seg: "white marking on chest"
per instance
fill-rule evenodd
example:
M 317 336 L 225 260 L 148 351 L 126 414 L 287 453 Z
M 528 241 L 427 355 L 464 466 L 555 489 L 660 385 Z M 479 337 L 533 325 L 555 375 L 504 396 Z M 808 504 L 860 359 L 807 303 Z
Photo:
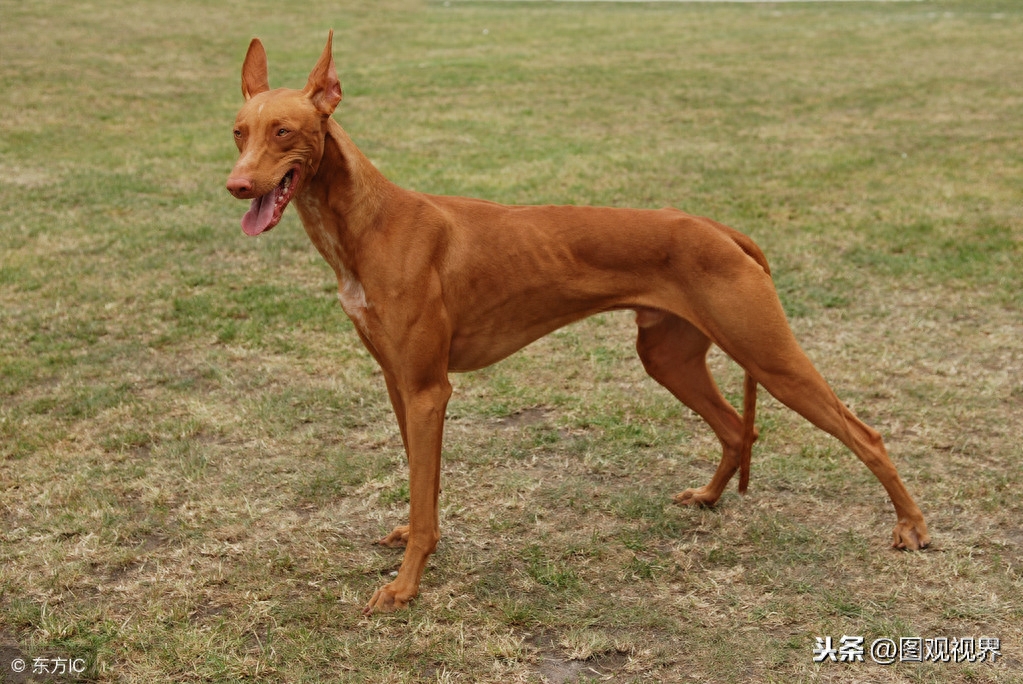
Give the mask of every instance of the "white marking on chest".
M 345 270 L 339 280 L 338 297 L 342 307 L 348 316 L 361 328 L 365 326 L 367 310 L 370 306 L 366 298 L 365 292 L 361 284 L 352 274 Z
M 302 210 L 302 217 L 308 233 L 327 262 L 335 268 L 338 275 L 338 299 L 344 311 L 360 329 L 364 329 L 366 324 L 366 313 L 370 305 L 367 300 L 364 289 L 358 279 L 342 265 L 339 258 L 340 245 L 335 234 L 325 229 L 321 207 L 318 200 L 306 194 L 295 197 Z

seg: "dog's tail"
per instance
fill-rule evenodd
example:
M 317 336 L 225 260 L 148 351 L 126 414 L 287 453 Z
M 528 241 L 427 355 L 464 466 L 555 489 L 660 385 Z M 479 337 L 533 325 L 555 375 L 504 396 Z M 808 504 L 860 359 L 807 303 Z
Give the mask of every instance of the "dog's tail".
M 752 447 L 758 436 L 758 432 L 755 425 L 755 416 L 757 396 L 757 382 L 748 372 L 745 374 L 744 389 L 743 414 L 743 428 L 742 445 L 740 455 L 740 476 L 738 490 L 742 495 L 746 492 L 749 482 Z
M 745 375 L 743 410 L 743 432 L 740 456 L 740 476 L 738 490 L 743 495 L 746 491 L 749 483 L 752 446 L 759 435 L 755 425 L 755 413 L 757 394 L 757 383 L 747 371 Z M 725 234 L 731 239 L 770 276 L 771 271 L 765 255 L 762 251 L 750 237 L 723 224 L 711 221 L 709 222 Z
M 755 425 L 755 414 L 757 395 L 757 383 L 748 372 L 744 375 L 743 428 L 742 445 L 740 455 L 740 476 L 738 490 L 741 494 L 745 494 L 749 483 L 752 446 L 759 435 Z M 764 254 L 751 238 L 722 224 L 715 224 L 721 230 L 727 234 L 747 255 L 757 262 L 767 275 L 771 275 L 770 267 Z

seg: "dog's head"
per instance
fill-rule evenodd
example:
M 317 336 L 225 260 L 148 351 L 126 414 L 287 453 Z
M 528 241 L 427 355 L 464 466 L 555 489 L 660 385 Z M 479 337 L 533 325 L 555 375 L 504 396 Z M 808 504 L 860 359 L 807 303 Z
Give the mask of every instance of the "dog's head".
M 233 133 L 240 155 L 227 181 L 227 190 L 238 199 L 252 199 L 251 207 L 242 220 L 243 231 L 248 235 L 254 236 L 273 228 L 280 220 L 286 206 L 316 172 L 321 160 L 328 121 L 343 96 L 332 56 L 332 30 L 324 49 L 303 90 L 281 89 L 269 90 L 266 52 L 258 38 L 251 42 L 242 67 L 242 91 L 246 101 L 236 117 Z

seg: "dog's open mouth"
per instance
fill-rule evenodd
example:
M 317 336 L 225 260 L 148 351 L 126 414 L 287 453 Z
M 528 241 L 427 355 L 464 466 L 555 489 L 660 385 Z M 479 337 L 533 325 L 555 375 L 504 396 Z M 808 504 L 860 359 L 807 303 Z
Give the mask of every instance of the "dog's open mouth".
M 246 235 L 255 236 L 271 229 L 279 223 L 286 207 L 293 196 L 298 179 L 299 167 L 295 166 L 286 173 L 276 187 L 270 192 L 260 197 L 253 199 L 250 208 L 242 219 L 242 229 Z

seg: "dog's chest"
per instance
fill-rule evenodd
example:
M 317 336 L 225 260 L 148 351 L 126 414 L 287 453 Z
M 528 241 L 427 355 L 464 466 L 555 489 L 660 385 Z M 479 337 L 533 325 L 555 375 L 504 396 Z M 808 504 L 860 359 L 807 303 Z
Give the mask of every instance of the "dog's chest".
M 305 228 L 314 245 L 324 258 L 334 269 L 338 279 L 338 298 L 344 311 L 363 332 L 366 328 L 366 319 L 369 306 L 362 284 L 343 264 L 341 257 L 341 245 L 335 234 L 325 228 L 322 216 L 325 212 L 318 199 L 306 193 L 297 197 L 297 205 Z
M 366 317 L 369 306 L 364 289 L 358 279 L 350 273 L 343 271 L 339 279 L 338 298 L 345 312 L 362 331 L 366 329 Z

